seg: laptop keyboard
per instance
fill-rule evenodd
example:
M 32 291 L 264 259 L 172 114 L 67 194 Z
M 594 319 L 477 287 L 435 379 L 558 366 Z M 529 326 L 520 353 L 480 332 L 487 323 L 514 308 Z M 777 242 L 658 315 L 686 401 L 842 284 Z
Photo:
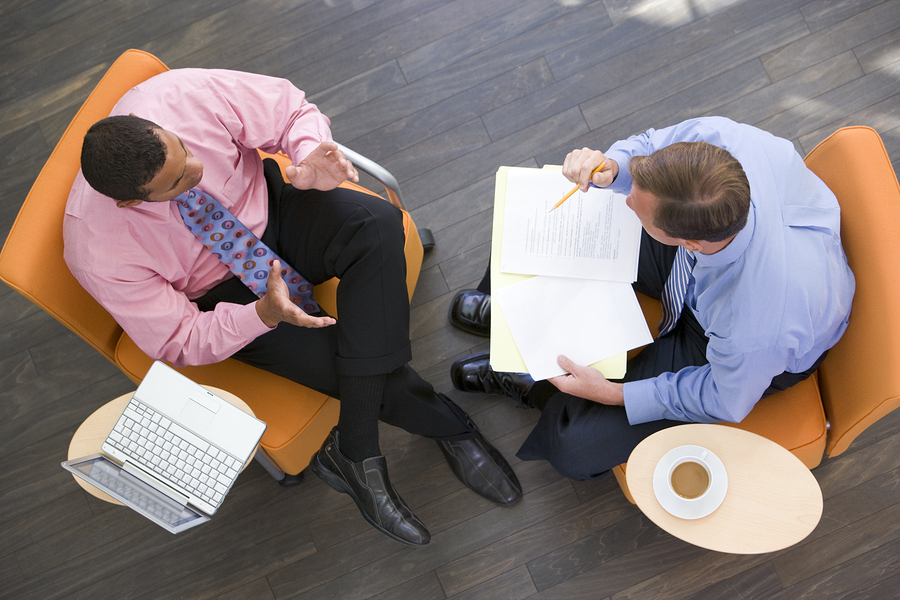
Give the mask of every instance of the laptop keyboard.
M 185 490 L 214 507 L 218 507 L 242 465 L 238 460 L 200 438 L 134 398 L 133 397 L 107 439 L 108 443 L 124 452 L 141 459 L 140 464 L 177 489 Z

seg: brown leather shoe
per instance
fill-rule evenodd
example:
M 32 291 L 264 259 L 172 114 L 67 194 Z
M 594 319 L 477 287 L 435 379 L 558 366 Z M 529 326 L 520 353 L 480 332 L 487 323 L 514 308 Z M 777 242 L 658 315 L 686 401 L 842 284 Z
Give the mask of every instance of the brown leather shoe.
M 470 333 L 484 337 L 490 337 L 490 310 L 491 298 L 489 294 L 485 294 L 473 289 L 459 291 L 451 302 L 449 313 L 449 321 L 455 326 Z

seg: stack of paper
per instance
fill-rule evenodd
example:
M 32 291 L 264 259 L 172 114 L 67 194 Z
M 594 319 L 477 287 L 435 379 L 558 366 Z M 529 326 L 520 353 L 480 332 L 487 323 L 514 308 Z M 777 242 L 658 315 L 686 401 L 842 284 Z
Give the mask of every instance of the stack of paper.
M 555 169 L 502 168 L 498 171 L 496 182 L 491 268 L 492 292 L 491 366 L 496 371 L 529 372 L 537 381 L 565 373 L 557 364 L 558 355 L 566 355 L 576 363 L 592 365 L 612 379 L 625 375 L 625 351 L 653 341 L 630 283 L 636 279 L 641 230 L 640 221 L 626 205 L 623 196 L 592 187 L 587 193 L 578 192 L 556 210 L 548 211 L 573 185 Z

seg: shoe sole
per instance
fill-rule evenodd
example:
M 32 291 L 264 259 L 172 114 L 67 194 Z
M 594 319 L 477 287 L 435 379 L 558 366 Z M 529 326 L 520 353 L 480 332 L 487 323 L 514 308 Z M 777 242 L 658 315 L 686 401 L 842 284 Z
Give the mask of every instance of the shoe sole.
M 384 528 L 370 517 L 363 508 L 361 503 L 357 496 L 346 482 L 342 478 L 326 467 L 319 460 L 318 453 L 314 455 L 310 465 L 311 471 L 326 484 L 337 492 L 349 495 L 356 505 L 363 518 L 379 531 L 391 538 L 397 541 L 410 546 L 421 546 L 426 544 L 413 542 L 402 538 Z

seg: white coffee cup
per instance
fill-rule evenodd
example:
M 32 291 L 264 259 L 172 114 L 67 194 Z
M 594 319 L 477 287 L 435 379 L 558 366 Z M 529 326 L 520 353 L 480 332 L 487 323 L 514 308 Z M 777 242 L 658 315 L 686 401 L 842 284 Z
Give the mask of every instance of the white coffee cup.
M 677 459 L 671 466 L 667 475 L 667 482 L 670 491 L 681 499 L 688 501 L 697 501 L 705 497 L 711 488 L 713 483 L 712 471 L 705 459 L 709 454 L 708 450 L 698 448 L 698 453 L 694 455 L 683 456 Z

